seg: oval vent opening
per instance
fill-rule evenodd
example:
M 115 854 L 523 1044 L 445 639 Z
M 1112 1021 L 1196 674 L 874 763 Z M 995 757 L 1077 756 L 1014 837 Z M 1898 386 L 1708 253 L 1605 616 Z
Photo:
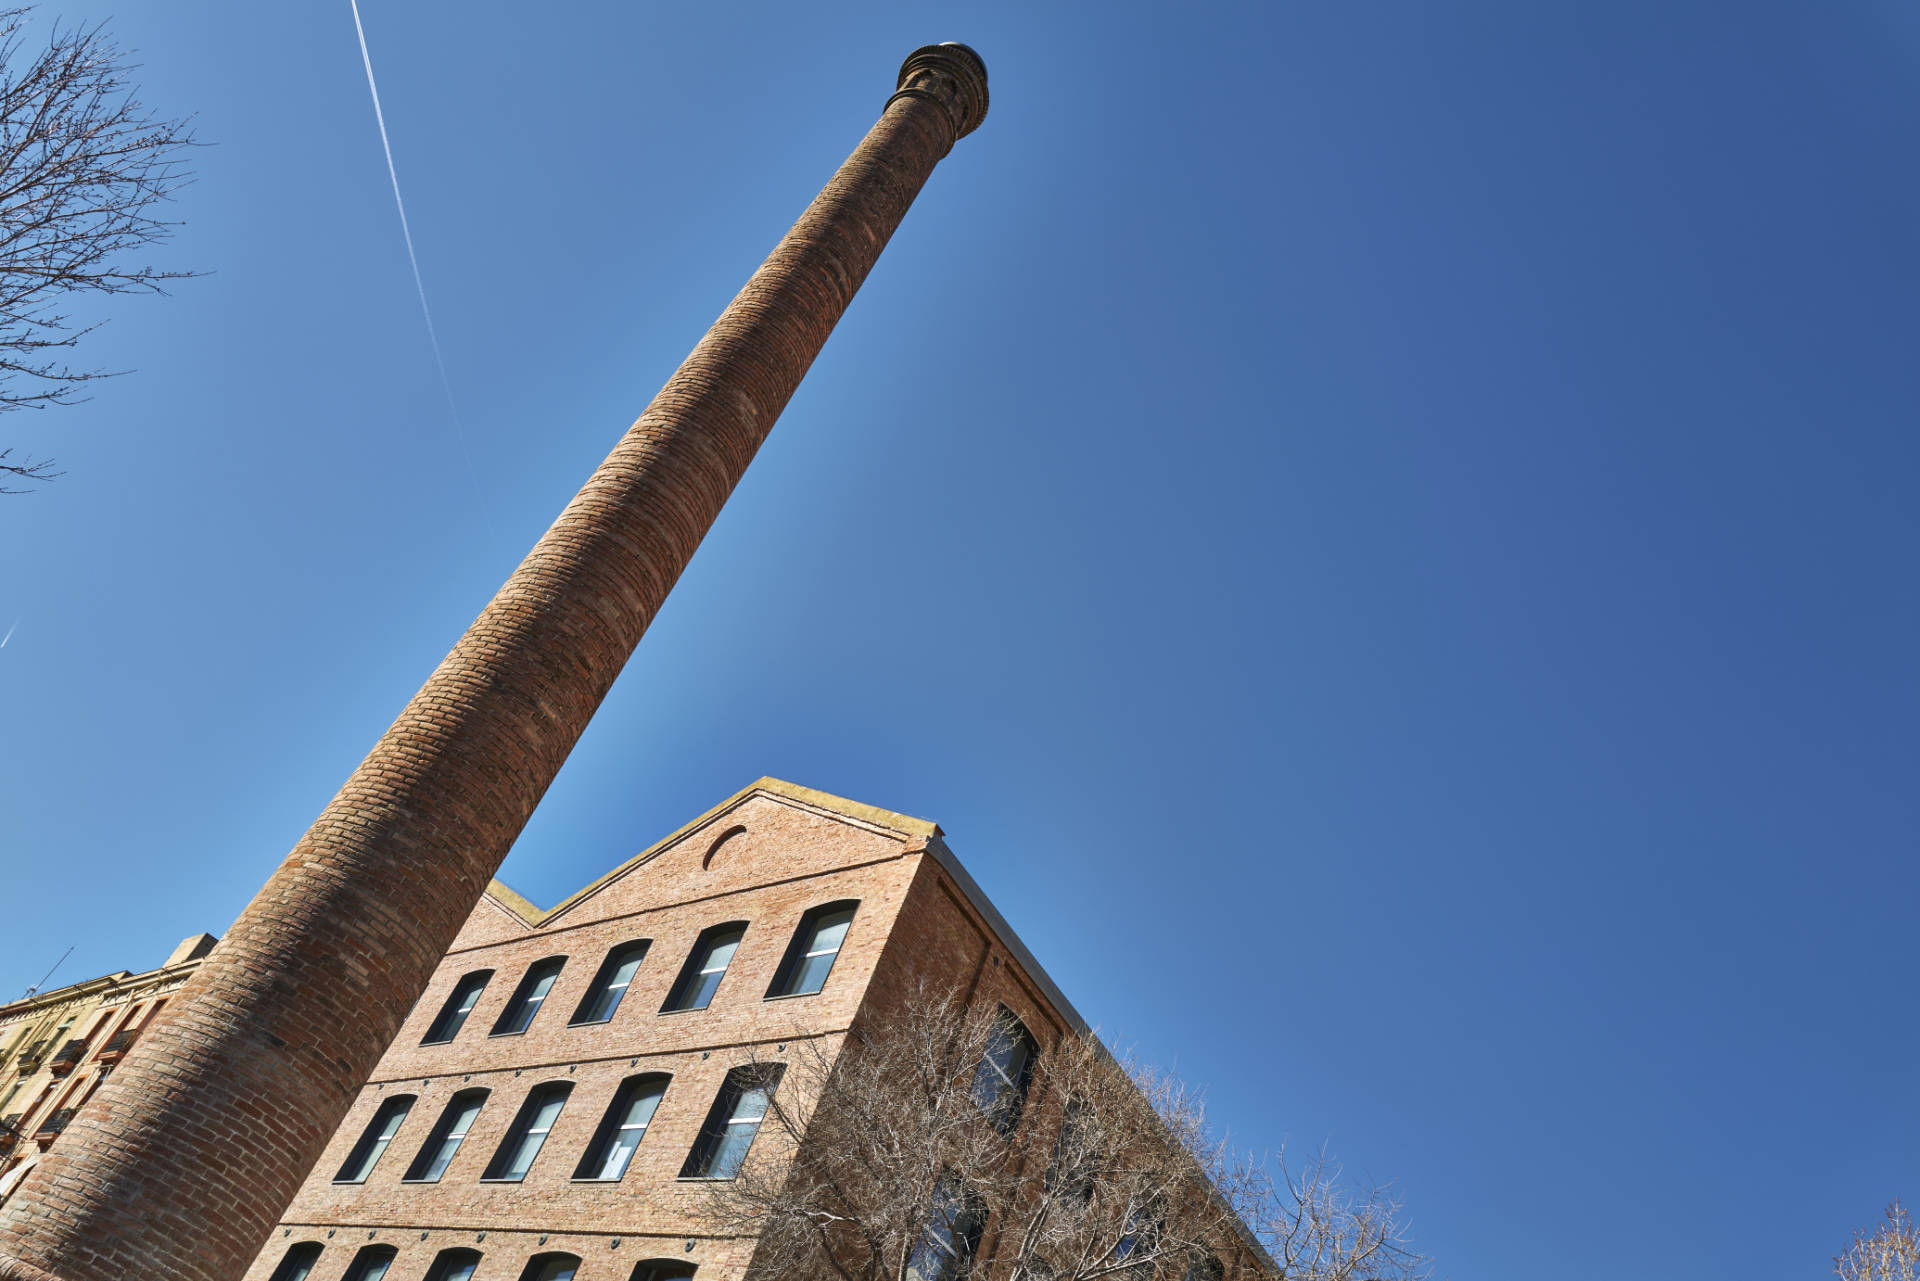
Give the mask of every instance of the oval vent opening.
M 702 864 L 703 870 L 710 868 L 721 849 L 724 845 L 734 838 L 745 833 L 747 829 L 745 825 L 735 825 L 722 832 L 711 844 L 703 858 Z

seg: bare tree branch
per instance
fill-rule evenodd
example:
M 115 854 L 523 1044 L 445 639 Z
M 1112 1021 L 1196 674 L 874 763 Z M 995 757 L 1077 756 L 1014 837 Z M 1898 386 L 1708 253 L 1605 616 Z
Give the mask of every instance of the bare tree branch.
M 1199 1095 L 1171 1076 L 1118 1060 L 1093 1036 L 1068 1036 L 1043 1049 L 1017 1128 L 980 1094 L 980 1064 L 1001 1031 L 994 1011 L 968 1007 L 951 992 L 921 988 L 884 1016 L 870 1016 L 846 1036 L 792 1043 L 760 1140 L 736 1178 L 707 1185 L 707 1217 L 760 1238 L 749 1274 L 756 1281 L 944 1281 L 980 1251 L 976 1274 L 1014 1281 L 1215 1281 L 1230 1276 L 1295 1281 L 1425 1281 L 1430 1266 L 1404 1238 L 1400 1204 L 1389 1188 L 1349 1185 L 1324 1154 L 1294 1169 L 1283 1156 L 1257 1161 L 1212 1136 Z
M 1854 1244 L 1844 1253 L 1834 1259 L 1834 1273 L 1842 1281 L 1915 1281 L 1920 1274 L 1920 1236 L 1909 1213 L 1896 1199 L 1888 1208 L 1883 1221 L 1871 1235 L 1856 1230 Z
M 116 372 L 72 367 L 62 355 L 99 325 L 76 326 L 63 301 L 70 294 L 164 293 L 164 283 L 196 274 L 136 264 L 130 256 L 167 239 L 178 224 L 159 219 L 156 209 L 188 180 L 183 153 L 195 143 L 187 120 L 160 119 L 140 104 L 127 77 L 137 67 L 100 27 L 53 25 L 44 48 L 29 54 L 24 29 L 31 8 L 0 9 L 0 412 L 76 402 L 85 383 Z M 6 466 L 0 452 L 0 476 L 41 482 L 57 475 L 49 461 Z

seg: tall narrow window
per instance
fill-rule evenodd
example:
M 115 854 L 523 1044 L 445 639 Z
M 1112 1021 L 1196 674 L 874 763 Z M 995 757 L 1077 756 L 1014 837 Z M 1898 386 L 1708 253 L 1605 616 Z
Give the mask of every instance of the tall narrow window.
M 648 1074 L 629 1078 L 623 1083 L 574 1175 L 575 1179 L 618 1180 L 623 1177 L 668 1084 L 669 1077 L 663 1074 Z
M 520 1275 L 520 1281 L 574 1281 L 581 1259 L 576 1255 L 561 1253 L 545 1253 L 531 1257 Z
M 468 1090 L 453 1095 L 403 1178 L 412 1182 L 437 1182 L 454 1157 L 478 1115 L 488 1094 L 487 1090 Z
M 479 1251 L 469 1248 L 450 1248 L 437 1253 L 424 1281 L 471 1281 L 483 1256 Z
M 768 997 L 815 994 L 822 990 L 854 917 L 857 902 L 848 901 L 816 907 L 806 913 L 769 990 Z
M 270 1281 L 307 1281 L 324 1248 L 321 1242 L 300 1242 L 290 1247 L 270 1277 Z
M 338 1183 L 360 1183 L 366 1180 L 392 1141 L 415 1100 L 414 1095 L 396 1095 L 384 1101 L 333 1180 Z
M 531 1023 L 550 992 L 567 959 L 563 957 L 550 957 L 534 963 L 526 972 L 489 1034 L 495 1036 L 524 1033 Z
M 535 1087 L 529 1094 L 482 1177 L 491 1180 L 516 1181 L 523 1179 L 559 1117 L 572 1087 L 570 1082 L 552 1082 Z
M 662 1259 L 641 1260 L 636 1266 L 628 1281 L 682 1281 L 695 1275 L 695 1265 L 678 1260 Z
M 948 1174 L 936 1185 L 928 1219 L 910 1257 L 906 1275 L 909 1281 L 953 1281 L 965 1275 L 979 1243 L 984 1226 L 985 1215 L 977 1200 L 967 1195 L 957 1179 Z
M 493 975 L 493 970 L 489 969 L 467 974 L 460 979 L 423 1038 L 422 1044 L 444 1043 L 454 1039 L 481 996 Z
M 344 1276 L 342 1281 L 381 1281 L 387 1274 L 397 1254 L 397 1247 L 390 1245 L 370 1245 L 364 1247 L 356 1253 Z
M 569 1022 L 574 1025 L 604 1022 L 611 1020 L 640 966 L 649 946 L 648 941 L 640 940 L 621 945 L 610 951 Z
M 752 1064 L 730 1070 L 703 1129 L 681 1172 L 681 1177 L 728 1179 L 736 1176 L 764 1119 L 784 1069 L 781 1064 Z
M 711 927 L 702 933 L 675 983 L 661 1012 L 705 1009 L 711 1001 L 744 935 L 746 922 L 734 922 Z
M 1031 1079 L 1037 1048 L 1031 1035 L 1017 1018 L 1003 1005 L 998 1012 L 985 1052 L 977 1068 L 971 1089 L 974 1101 L 1002 1133 L 1011 1134 L 1018 1124 Z

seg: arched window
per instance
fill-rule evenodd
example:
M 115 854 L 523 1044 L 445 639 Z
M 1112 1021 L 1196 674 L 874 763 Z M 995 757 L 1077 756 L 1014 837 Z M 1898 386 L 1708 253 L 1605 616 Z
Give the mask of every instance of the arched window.
M 559 1081 L 536 1086 L 529 1093 L 483 1175 L 487 1180 L 518 1181 L 523 1179 L 558 1119 L 572 1088 L 571 1082 Z
M 567 1253 L 554 1252 L 538 1254 L 529 1259 L 520 1276 L 520 1281 L 574 1281 L 581 1260 L 579 1256 Z
M 907 1281 L 953 1281 L 965 1275 L 979 1244 L 985 1221 L 985 1211 L 977 1198 L 969 1195 L 956 1177 L 950 1173 L 943 1176 L 935 1188 L 927 1220 L 908 1262 Z
M 421 1044 L 445 1043 L 454 1039 L 492 978 L 494 970 L 486 969 L 467 974 L 460 979 L 430 1026 Z
M 549 994 L 567 959 L 562 956 L 545 958 L 531 965 L 491 1030 L 489 1036 L 513 1035 L 525 1032 Z
M 623 1082 L 574 1175 L 575 1179 L 617 1181 L 623 1177 L 670 1080 L 666 1074 L 651 1073 L 628 1078 Z
M 977 1068 L 971 1089 L 973 1100 L 1003 1134 L 1011 1134 L 1017 1127 L 1031 1080 L 1038 1047 L 1027 1028 L 1003 1005 L 997 1013 L 985 1052 Z
M 711 1001 L 747 929 L 746 922 L 730 922 L 711 927 L 702 932 L 680 973 L 662 1009 L 662 1013 L 705 1009 Z
M 324 1248 L 321 1242 L 305 1241 L 291 1246 L 271 1275 L 270 1281 L 307 1281 Z
M 682 1281 L 695 1275 L 695 1265 L 681 1260 L 669 1259 L 650 1259 L 639 1261 L 628 1281 Z
M 383 1281 L 397 1254 L 397 1247 L 390 1245 L 370 1245 L 364 1247 L 356 1253 L 348 1267 L 342 1281 Z
M 570 1020 L 570 1025 L 597 1023 L 611 1020 L 646 954 L 649 944 L 648 940 L 637 940 L 613 948 L 608 954 Z
M 768 998 L 814 994 L 821 991 L 844 941 L 858 906 L 857 901 L 842 901 L 816 907 L 805 913 L 767 994 Z
M 406 1182 L 437 1182 L 454 1157 L 479 1114 L 488 1094 L 485 1088 L 458 1092 L 451 1097 L 425 1142 L 404 1176 Z
M 476 1269 L 483 1256 L 479 1251 L 469 1248 L 451 1248 L 440 1251 L 435 1257 L 426 1275 L 425 1281 L 472 1281 Z
M 730 1179 L 736 1176 L 763 1121 L 784 1070 L 782 1064 L 749 1064 L 730 1070 L 680 1176 L 684 1178 Z
M 335 1183 L 360 1183 L 366 1180 L 392 1141 L 415 1101 L 416 1095 L 404 1094 L 390 1097 L 384 1100 L 334 1179 Z

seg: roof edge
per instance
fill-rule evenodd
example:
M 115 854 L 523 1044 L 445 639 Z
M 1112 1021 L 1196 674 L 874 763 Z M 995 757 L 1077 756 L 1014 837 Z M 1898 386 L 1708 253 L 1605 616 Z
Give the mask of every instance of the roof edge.
M 547 909 L 542 909 L 497 878 L 491 879 L 485 895 L 532 926 L 540 926 L 656 857 L 662 851 L 720 818 L 748 800 L 760 796 L 809 809 L 896 836 L 907 842 L 935 842 L 943 834 L 938 824 L 765 775 Z

